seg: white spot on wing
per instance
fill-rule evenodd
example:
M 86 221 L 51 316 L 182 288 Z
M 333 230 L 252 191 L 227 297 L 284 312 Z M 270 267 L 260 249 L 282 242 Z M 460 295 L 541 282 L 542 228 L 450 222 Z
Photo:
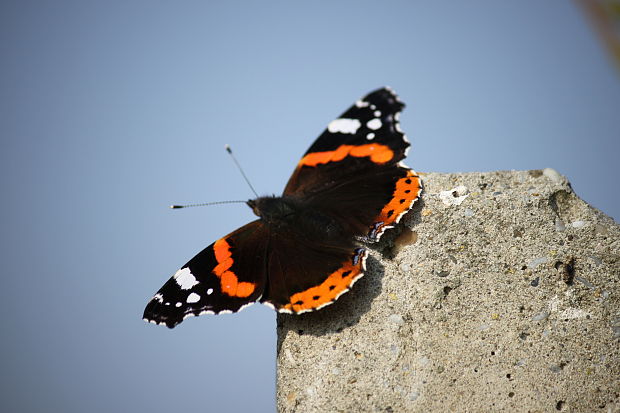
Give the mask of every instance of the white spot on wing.
M 369 106 L 369 103 L 365 101 L 361 100 L 357 100 L 359 101 L 356 101 L 355 105 L 359 108 L 365 107 Z
M 177 271 L 173 277 L 182 290 L 186 290 L 191 288 L 198 284 L 198 282 L 191 272 L 189 268 L 186 267 Z
M 195 303 L 199 301 L 201 296 L 193 292 L 187 297 L 186 302 L 189 303 Z
M 394 115 L 395 123 L 395 128 L 399 133 L 403 133 L 403 132 L 400 125 L 399 120 L 400 122 L 400 112 L 396 112 Z
M 381 120 L 377 118 L 375 118 L 367 122 L 367 124 L 366 124 L 369 129 L 376 130 L 380 128 L 381 128 L 382 124 Z
M 154 295 L 153 300 L 155 300 L 159 302 L 160 303 L 161 303 L 163 302 L 163 298 L 162 294 L 158 293 Z
M 375 134 L 371 132 L 372 133 L 368 133 L 366 137 L 367 137 L 368 140 L 370 140 L 374 139 L 375 135 Z
M 181 302 L 177 302 L 175 305 L 176 308 L 177 306 L 177 308 L 182 306 L 182 303 Z
M 378 111 L 378 110 L 374 112 L 374 116 L 376 117 L 380 117 L 381 115 L 381 111 Z
M 209 288 L 207 291 L 207 295 L 211 295 L 213 292 L 214 291 L 213 288 Z
M 352 134 L 356 133 L 361 125 L 360 121 L 356 119 L 340 118 L 330 122 L 327 128 L 331 133 L 343 133 Z

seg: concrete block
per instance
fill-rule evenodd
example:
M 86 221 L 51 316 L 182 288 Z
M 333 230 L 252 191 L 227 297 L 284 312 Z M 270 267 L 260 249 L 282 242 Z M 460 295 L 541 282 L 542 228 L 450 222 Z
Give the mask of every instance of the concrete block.
M 613 220 L 578 198 L 565 178 L 552 169 L 539 170 L 452 174 L 421 173 L 426 188 L 421 199 L 399 226 L 373 247 L 366 275 L 336 303 L 317 312 L 297 316 L 278 314 L 277 403 L 280 412 L 483 412 L 504 411 L 527 412 L 620 412 L 620 228 Z

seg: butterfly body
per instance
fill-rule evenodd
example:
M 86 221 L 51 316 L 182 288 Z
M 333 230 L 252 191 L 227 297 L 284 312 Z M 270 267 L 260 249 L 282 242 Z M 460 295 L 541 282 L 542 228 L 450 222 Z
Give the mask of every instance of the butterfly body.
M 262 302 L 282 312 L 301 313 L 319 309 L 331 303 L 348 290 L 364 274 L 367 252 L 362 243 L 378 241 L 385 230 L 394 226 L 411 207 L 421 192 L 421 183 L 418 176 L 401 162 L 409 145 L 398 125 L 398 114 L 404 106 L 390 89 L 383 88 L 369 94 L 331 123 L 300 160 L 281 196 L 259 197 L 246 203 L 258 218 L 210 245 L 189 261 L 169 280 L 149 302 L 144 313 L 144 320 L 172 328 L 185 318 L 196 315 L 234 312 L 254 302 Z

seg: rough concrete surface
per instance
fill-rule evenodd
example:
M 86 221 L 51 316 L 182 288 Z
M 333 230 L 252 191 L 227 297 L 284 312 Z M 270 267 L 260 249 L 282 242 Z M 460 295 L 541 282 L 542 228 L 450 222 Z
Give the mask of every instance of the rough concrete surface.
M 620 412 L 620 228 L 615 222 L 577 197 L 564 177 L 551 169 L 526 171 L 451 174 L 423 173 L 425 189 L 421 199 L 400 225 L 373 248 L 366 275 L 336 303 L 320 311 L 299 316 L 278 315 L 277 401 L 280 412 L 483 412 L 504 411 L 527 412 Z

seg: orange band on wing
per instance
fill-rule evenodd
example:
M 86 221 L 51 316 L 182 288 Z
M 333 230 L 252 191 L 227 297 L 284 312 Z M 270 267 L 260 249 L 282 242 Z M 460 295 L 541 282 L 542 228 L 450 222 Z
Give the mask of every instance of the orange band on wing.
M 322 306 L 330 303 L 337 299 L 339 295 L 347 291 L 356 278 L 363 274 L 363 265 L 364 256 L 355 254 L 354 259 L 358 259 L 356 265 L 352 261 L 346 261 L 343 266 L 328 276 L 326 280 L 318 286 L 310 288 L 306 290 L 292 295 L 289 302 L 282 307 L 295 313 L 317 309 Z
M 341 145 L 335 150 L 331 151 L 317 152 L 309 153 L 300 160 L 299 165 L 302 166 L 304 165 L 313 167 L 319 164 L 325 164 L 329 162 L 335 162 L 343 160 L 346 156 L 361 157 L 369 157 L 372 162 L 379 164 L 383 164 L 393 159 L 394 153 L 388 146 L 376 143 L 361 145 Z
M 402 214 L 410 209 L 414 201 L 418 198 L 421 188 L 420 179 L 413 171 L 409 170 L 406 176 L 398 180 L 395 185 L 395 189 L 393 193 L 392 198 L 388 204 L 383 209 L 375 220 L 383 224 L 379 227 L 383 227 L 391 224 L 399 218 Z
M 246 282 L 239 282 L 237 276 L 230 269 L 232 266 L 234 261 L 230 249 L 230 245 L 224 238 L 215 242 L 213 246 L 214 255 L 218 263 L 212 271 L 220 279 L 221 289 L 222 292 L 230 296 L 244 298 L 250 296 L 254 291 L 256 286 L 254 283 Z

